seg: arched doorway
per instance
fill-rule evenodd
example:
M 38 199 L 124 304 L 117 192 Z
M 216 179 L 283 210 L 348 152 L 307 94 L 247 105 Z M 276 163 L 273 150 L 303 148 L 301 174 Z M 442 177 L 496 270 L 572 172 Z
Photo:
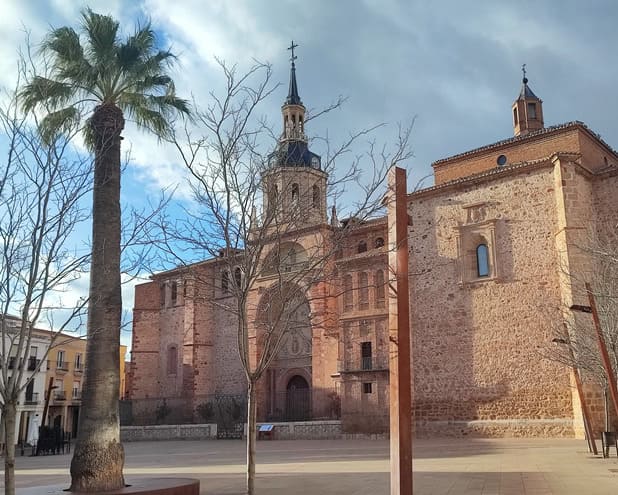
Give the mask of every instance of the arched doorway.
M 312 349 L 312 332 L 309 301 L 301 288 L 293 284 L 271 286 L 262 296 L 259 303 L 256 321 L 256 343 L 258 356 L 270 345 L 270 350 L 274 355 L 267 369 L 258 394 L 258 418 L 262 421 L 289 421 L 309 419 L 311 415 Z
M 286 389 L 286 419 L 290 421 L 299 421 L 309 419 L 311 408 L 311 398 L 309 385 L 305 378 L 299 375 L 295 375 L 289 379 Z

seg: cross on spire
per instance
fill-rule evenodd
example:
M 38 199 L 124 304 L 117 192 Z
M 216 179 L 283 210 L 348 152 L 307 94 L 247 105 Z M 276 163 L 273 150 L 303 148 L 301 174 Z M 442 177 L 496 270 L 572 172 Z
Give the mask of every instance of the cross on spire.
M 290 46 L 287 49 L 291 51 L 291 59 L 290 80 L 288 96 L 286 100 L 286 104 L 302 105 L 301 99 L 298 94 L 298 89 L 296 80 L 295 67 L 295 63 L 296 57 L 294 53 L 294 49 L 300 45 L 294 43 L 293 39 Z
M 290 60 L 294 65 L 294 61 L 298 58 L 294 55 L 294 49 L 298 47 L 299 45 L 294 43 L 294 42 L 292 39 L 291 46 L 286 49 L 291 50 L 291 56 Z
M 522 69 L 523 79 L 522 79 L 524 83 L 527 83 L 526 70 L 526 63 L 522 64 Z

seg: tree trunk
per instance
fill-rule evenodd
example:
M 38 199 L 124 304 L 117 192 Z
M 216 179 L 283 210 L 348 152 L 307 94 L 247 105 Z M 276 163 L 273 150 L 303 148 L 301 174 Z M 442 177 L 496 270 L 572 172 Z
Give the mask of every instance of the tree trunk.
M 15 495 L 15 475 L 14 471 L 15 467 L 15 448 L 16 440 L 15 436 L 16 422 L 16 404 L 13 402 L 7 402 L 3 408 L 3 417 L 5 437 L 5 456 L 4 469 L 5 495 Z
M 255 471 L 255 457 L 256 435 L 256 406 L 255 402 L 256 398 L 256 382 L 252 380 L 249 380 L 248 388 L 247 423 L 247 472 L 246 483 L 247 495 L 254 495 Z
M 123 470 L 124 452 L 120 442 L 119 405 L 120 366 L 119 355 L 121 315 L 120 254 L 121 217 L 120 204 L 120 134 L 124 126 L 122 111 L 114 105 L 102 105 L 96 108 L 90 123 L 95 141 L 95 156 L 93 202 L 92 254 L 89 297 L 86 360 L 81 411 L 79 416 L 78 435 L 71 466 L 71 491 L 95 492 L 118 489 L 124 486 Z

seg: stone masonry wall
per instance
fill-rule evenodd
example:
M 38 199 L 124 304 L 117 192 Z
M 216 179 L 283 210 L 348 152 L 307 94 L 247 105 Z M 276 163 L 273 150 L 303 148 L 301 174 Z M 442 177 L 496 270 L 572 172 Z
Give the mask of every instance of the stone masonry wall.
M 148 283 L 135 286 L 135 294 L 133 314 L 132 344 L 131 359 L 132 363 L 131 368 L 132 377 L 129 398 L 138 398 L 157 397 L 159 392 L 157 380 L 153 380 L 153 376 L 157 377 L 159 373 L 160 362 L 159 333 L 159 289 L 157 285 L 152 283 Z
M 410 195 L 409 210 L 413 223 L 410 238 L 411 307 L 412 311 L 415 414 L 417 423 L 430 422 L 483 421 L 518 420 L 517 428 L 523 435 L 528 421 L 531 436 L 539 432 L 539 421 L 552 420 L 551 434 L 572 434 L 571 394 L 568 371 L 564 367 L 542 358 L 543 349 L 550 344 L 553 324 L 560 306 L 559 271 L 554 249 L 556 221 L 552 168 L 548 166 L 494 179 L 483 187 L 462 185 L 424 194 Z M 458 255 L 458 236 L 462 234 L 461 226 L 468 221 L 466 205 L 483 204 L 485 217 L 481 220 L 494 229 L 495 277 L 459 283 L 462 265 L 470 261 Z M 484 431 L 503 431 L 504 425 L 493 428 L 483 426 Z

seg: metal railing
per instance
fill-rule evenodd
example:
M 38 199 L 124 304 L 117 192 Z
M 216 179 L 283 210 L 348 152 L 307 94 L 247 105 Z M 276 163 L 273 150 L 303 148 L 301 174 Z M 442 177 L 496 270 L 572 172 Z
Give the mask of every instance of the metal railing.
M 389 369 L 388 360 L 386 357 L 380 356 L 370 356 L 366 357 L 362 357 L 353 359 L 347 359 L 338 361 L 338 371 L 342 373 L 349 372 L 376 371 L 385 371 Z
M 64 391 L 55 391 L 53 397 L 55 401 L 65 401 L 66 399 L 66 392 Z
M 232 429 L 235 425 L 246 422 L 247 397 L 245 393 L 232 395 L 206 395 L 189 398 L 180 397 L 172 398 L 152 398 L 120 400 L 120 417 L 122 425 L 187 424 L 216 423 L 219 429 Z M 292 421 L 338 419 L 341 415 L 341 402 L 338 393 L 332 389 L 296 389 L 272 394 L 265 393 L 258 398 L 258 421 Z
M 25 399 L 25 404 L 28 405 L 38 404 L 39 402 L 39 394 L 37 393 L 32 393 L 30 394 L 26 394 Z
M 75 400 L 81 400 L 82 394 L 81 390 L 75 389 L 73 389 L 72 394 L 72 399 Z
M 28 360 L 28 371 L 33 371 L 37 369 L 41 361 L 42 360 L 35 358 L 37 357 L 30 357 Z
M 15 356 L 11 356 L 8 360 L 8 369 L 14 369 L 18 366 L 21 370 L 22 366 L 23 359 L 19 359 Z M 27 365 L 27 370 L 32 371 L 36 370 L 40 362 L 40 360 L 35 357 L 30 357 L 26 359 Z M 17 363 L 20 362 L 19 366 Z
M 69 366 L 68 361 L 57 361 L 56 364 L 56 370 L 64 371 L 68 371 L 69 370 Z

